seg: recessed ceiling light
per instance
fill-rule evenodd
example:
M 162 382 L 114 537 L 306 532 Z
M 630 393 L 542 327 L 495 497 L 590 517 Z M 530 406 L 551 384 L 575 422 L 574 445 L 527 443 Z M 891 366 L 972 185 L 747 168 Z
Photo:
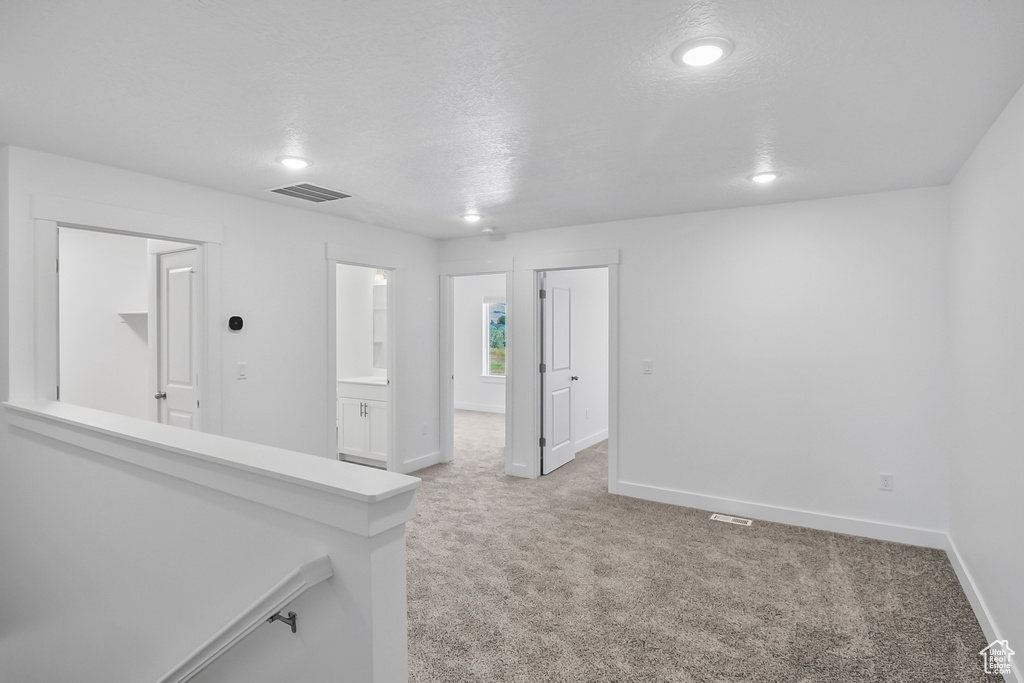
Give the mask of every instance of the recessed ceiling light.
M 673 51 L 672 58 L 677 64 L 688 66 L 706 66 L 722 60 L 730 54 L 733 49 L 733 43 L 726 38 L 716 37 L 708 37 L 688 41 L 682 44 Z
M 481 220 L 482 217 L 478 214 L 471 213 L 463 215 L 463 219 L 467 222 L 471 223 L 475 223 Z
M 771 171 L 763 172 L 756 173 L 750 176 L 750 180 L 757 183 L 764 184 L 773 182 L 781 175 L 779 172 Z
M 287 168 L 295 170 L 306 168 L 312 165 L 311 161 L 304 158 L 293 156 L 281 156 L 276 158 L 276 161 Z

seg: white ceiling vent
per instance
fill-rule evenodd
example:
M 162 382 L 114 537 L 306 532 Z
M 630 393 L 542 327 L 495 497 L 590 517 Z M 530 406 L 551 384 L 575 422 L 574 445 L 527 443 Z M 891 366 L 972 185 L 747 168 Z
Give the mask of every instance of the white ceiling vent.
M 748 519 L 740 518 L 716 513 L 711 515 L 710 520 L 725 522 L 738 525 L 747 526 L 752 526 L 752 521 Z
M 318 203 L 348 198 L 353 195 L 344 193 L 308 183 L 301 183 L 282 187 L 269 189 L 269 191 L 283 195 Z

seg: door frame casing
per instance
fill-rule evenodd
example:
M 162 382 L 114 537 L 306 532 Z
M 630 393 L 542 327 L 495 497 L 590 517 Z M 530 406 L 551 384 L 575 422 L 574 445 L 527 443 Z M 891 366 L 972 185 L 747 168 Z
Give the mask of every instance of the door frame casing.
M 514 313 L 514 280 L 515 266 L 512 258 L 444 262 L 440 264 L 440 291 L 439 295 L 441 336 L 439 365 L 440 409 L 439 421 L 440 429 L 441 462 L 452 462 L 454 456 L 454 278 L 467 276 L 500 274 L 505 276 L 506 310 L 508 316 L 506 326 L 505 427 L 505 474 L 512 474 L 513 433 L 514 415 L 511 409 L 514 381 L 512 372 L 515 367 L 515 345 L 513 339 L 515 331 L 516 317 Z
M 59 380 L 59 309 L 57 261 L 58 249 L 57 229 L 61 227 L 117 234 L 148 239 L 174 241 L 196 246 L 203 290 L 200 296 L 200 399 L 203 416 L 202 431 L 219 435 L 222 431 L 221 336 L 213 333 L 220 318 L 220 249 L 223 231 L 219 224 L 170 216 L 76 199 L 37 194 L 32 196 L 33 254 L 34 359 L 32 399 L 57 401 L 57 384 Z
M 398 295 L 401 290 L 402 272 L 407 268 L 405 259 L 396 254 L 333 243 L 325 243 L 325 252 L 327 275 L 327 361 L 326 426 L 327 456 L 339 461 L 337 422 L 338 391 L 337 360 L 337 265 L 348 265 L 390 271 L 387 290 L 387 398 L 388 410 L 387 425 L 388 437 L 387 470 L 400 472 L 403 464 L 397 461 L 397 421 L 398 407 L 396 399 L 397 357 L 397 330 L 398 318 L 396 310 Z
M 539 366 L 542 361 L 539 331 L 541 310 L 538 292 L 540 272 L 550 271 L 608 267 L 608 491 L 617 494 L 619 459 L 619 276 L 620 252 L 618 248 L 593 250 L 539 255 L 515 259 L 515 296 L 518 303 L 515 316 L 519 321 L 515 339 L 520 348 L 530 349 L 528 358 L 513 370 L 518 386 L 530 388 L 525 392 L 517 392 L 514 397 L 516 414 L 514 444 L 510 474 L 532 478 L 540 477 L 541 465 L 540 441 L 541 435 L 540 412 L 541 384 Z

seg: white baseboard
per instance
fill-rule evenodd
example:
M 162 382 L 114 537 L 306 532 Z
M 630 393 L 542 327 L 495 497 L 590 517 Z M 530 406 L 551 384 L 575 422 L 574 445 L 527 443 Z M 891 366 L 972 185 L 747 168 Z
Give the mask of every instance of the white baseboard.
M 607 428 L 587 437 L 586 437 L 576 442 L 575 447 L 577 451 L 579 451 L 601 442 L 608 438 L 608 430 Z
M 945 550 L 948 545 L 948 538 L 945 532 L 844 517 L 722 498 L 647 485 L 618 481 L 616 488 L 618 494 L 654 501 L 733 515 L 851 535 Z
M 947 535 L 947 545 L 945 549 L 950 562 L 967 597 L 985 635 L 987 643 L 991 643 L 1000 638 L 1000 632 L 992 618 L 985 601 L 978 590 L 972 576 L 965 566 L 955 543 L 951 537 Z M 1012 675 L 1003 675 L 1005 683 L 1024 683 L 1024 677 L 1021 672 L 1019 661 L 1015 656 L 1011 660 Z
M 398 464 L 397 470 L 403 474 L 408 474 L 432 465 L 442 462 L 442 455 L 441 451 L 436 451 L 425 455 L 417 457 L 403 463 Z
M 618 481 L 609 486 L 610 492 L 653 501 L 839 533 L 939 549 L 945 551 L 989 643 L 999 638 L 1001 632 L 997 629 L 982 595 L 965 565 L 953 540 L 946 532 L 870 521 L 709 496 L 648 485 Z M 1003 676 L 1006 683 L 1024 683 L 1018 659 L 1011 661 L 1013 674 Z
M 365 457 L 343 453 L 339 453 L 338 458 L 340 461 L 374 467 L 387 470 L 387 463 L 386 459 L 371 457 Z
M 506 469 L 506 474 L 513 476 L 517 476 L 527 478 L 531 477 L 530 476 L 528 469 L 526 465 L 519 463 L 511 463 L 511 470 Z
M 454 402 L 454 408 L 458 410 L 466 410 L 483 412 L 504 414 L 506 412 L 504 406 L 468 403 L 462 402 Z

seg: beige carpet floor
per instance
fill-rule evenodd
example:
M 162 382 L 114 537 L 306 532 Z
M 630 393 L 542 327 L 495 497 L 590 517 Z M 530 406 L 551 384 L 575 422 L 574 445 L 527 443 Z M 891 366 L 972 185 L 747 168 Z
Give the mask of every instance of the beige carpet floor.
M 749 528 L 710 521 L 708 512 L 609 495 L 606 491 L 607 461 L 605 442 L 580 453 L 576 461 L 537 481 L 508 477 L 503 472 L 503 416 L 457 410 L 456 461 L 425 469 L 417 495 L 418 517 L 408 524 L 409 668 L 412 683 L 617 681 L 672 682 L 737 681 L 766 682 L 1001 682 L 1001 676 L 984 675 L 978 653 L 987 644 L 944 552 L 759 521 Z

